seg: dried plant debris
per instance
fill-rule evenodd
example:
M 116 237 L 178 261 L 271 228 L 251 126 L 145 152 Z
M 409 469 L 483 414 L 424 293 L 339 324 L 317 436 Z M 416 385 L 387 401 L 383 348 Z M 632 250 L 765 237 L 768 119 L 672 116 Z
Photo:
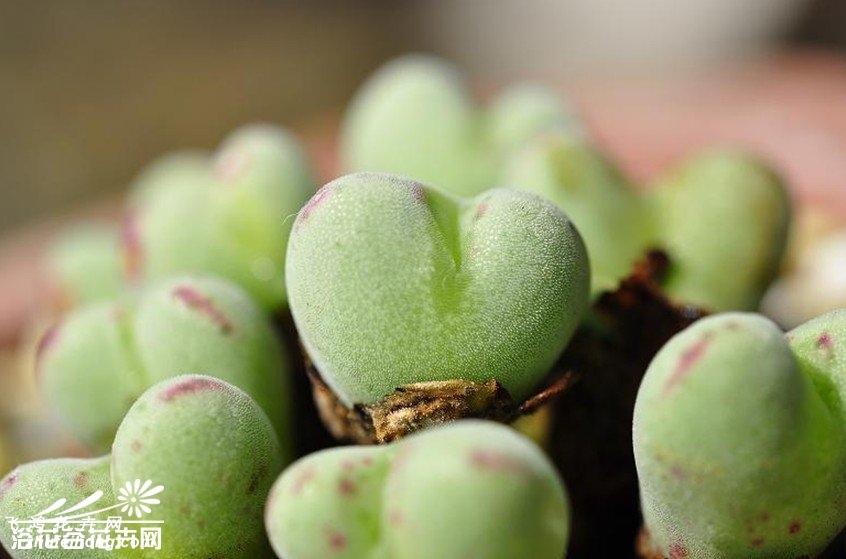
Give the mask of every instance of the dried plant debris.
M 516 404 L 505 388 L 496 379 L 482 383 L 459 380 L 416 383 L 397 388 L 394 392 L 374 404 L 356 405 L 350 408 L 343 404 L 326 384 L 311 363 L 307 362 L 308 375 L 312 383 L 314 399 L 322 419 L 329 430 L 337 439 L 362 444 L 387 443 L 428 427 L 465 418 L 478 418 L 510 423 L 522 416 L 532 414 L 554 398 L 567 390 L 575 378 L 573 374 L 564 374 L 543 390 L 521 404 Z

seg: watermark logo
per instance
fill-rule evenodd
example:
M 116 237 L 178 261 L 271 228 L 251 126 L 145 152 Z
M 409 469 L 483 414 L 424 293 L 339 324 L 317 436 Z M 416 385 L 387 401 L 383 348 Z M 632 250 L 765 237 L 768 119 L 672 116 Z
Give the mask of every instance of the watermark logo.
M 60 499 L 28 519 L 6 518 L 10 525 L 12 534 L 12 550 L 52 549 L 73 550 L 98 549 L 108 551 L 125 548 L 161 550 L 163 521 L 143 518 L 153 512 L 153 507 L 161 503 L 157 496 L 165 490 L 163 485 L 154 486 L 152 480 L 134 480 L 119 488 L 117 498 L 118 503 L 97 509 L 104 494 L 100 489 L 78 503 L 68 507 L 66 498 Z M 123 515 L 103 517 L 107 512 L 117 510 Z

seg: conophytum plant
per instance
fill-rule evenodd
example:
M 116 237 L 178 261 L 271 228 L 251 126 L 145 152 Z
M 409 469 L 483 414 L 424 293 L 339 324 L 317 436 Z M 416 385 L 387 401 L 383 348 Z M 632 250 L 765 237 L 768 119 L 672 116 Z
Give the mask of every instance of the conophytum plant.
M 846 436 L 846 309 L 819 316 L 784 335 L 771 320 L 756 314 L 727 313 L 702 319 L 674 337 L 654 358 L 640 388 L 634 414 L 634 444 L 645 524 L 654 546 L 668 557 L 745 557 L 810 557 L 819 553 L 846 525 Z

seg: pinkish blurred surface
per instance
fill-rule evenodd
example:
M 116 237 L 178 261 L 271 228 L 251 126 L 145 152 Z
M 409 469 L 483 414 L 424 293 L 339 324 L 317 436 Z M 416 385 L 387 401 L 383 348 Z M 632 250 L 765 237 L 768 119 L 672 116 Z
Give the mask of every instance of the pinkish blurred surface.
M 697 149 L 712 145 L 734 145 L 750 149 L 771 161 L 781 170 L 801 202 L 822 206 L 846 218 L 846 59 L 822 53 L 803 53 L 789 55 L 682 81 L 632 83 L 617 87 L 613 84 L 594 84 L 575 88 L 575 97 L 600 141 L 637 180 L 648 180 L 674 161 Z

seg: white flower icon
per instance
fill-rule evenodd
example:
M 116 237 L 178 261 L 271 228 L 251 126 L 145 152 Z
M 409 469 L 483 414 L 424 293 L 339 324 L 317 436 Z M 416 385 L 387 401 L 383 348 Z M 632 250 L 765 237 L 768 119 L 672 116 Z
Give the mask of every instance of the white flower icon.
M 124 505 L 119 509 L 123 513 L 128 513 L 128 517 L 136 516 L 140 519 L 143 514 L 149 514 L 152 510 L 149 505 L 156 505 L 160 504 L 160 499 L 150 498 L 160 493 L 164 490 L 164 486 L 161 485 L 151 488 L 152 481 L 148 480 L 143 482 L 137 479 L 133 482 L 128 482 L 118 490 L 120 494 L 116 498 Z

